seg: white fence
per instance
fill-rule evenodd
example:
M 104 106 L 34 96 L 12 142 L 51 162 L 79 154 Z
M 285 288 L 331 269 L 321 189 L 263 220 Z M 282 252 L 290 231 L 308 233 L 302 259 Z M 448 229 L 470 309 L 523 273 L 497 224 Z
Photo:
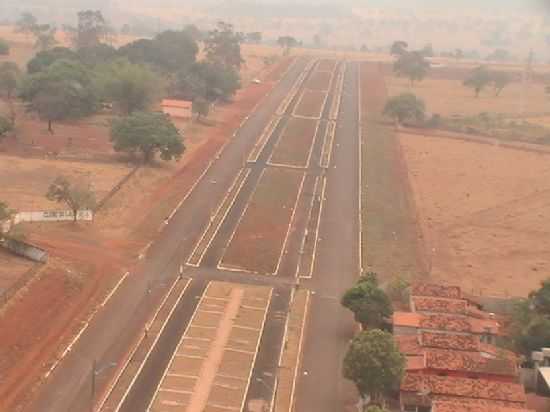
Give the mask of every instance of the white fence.
M 67 210 L 62 210 L 60 211 L 47 211 L 25 212 L 20 212 L 14 215 L 10 221 L 0 222 L 0 231 L 6 233 L 12 226 L 22 222 L 48 222 L 71 221 L 75 220 L 73 211 Z M 92 221 L 94 215 L 92 210 L 81 210 L 77 212 L 76 219 L 78 221 Z

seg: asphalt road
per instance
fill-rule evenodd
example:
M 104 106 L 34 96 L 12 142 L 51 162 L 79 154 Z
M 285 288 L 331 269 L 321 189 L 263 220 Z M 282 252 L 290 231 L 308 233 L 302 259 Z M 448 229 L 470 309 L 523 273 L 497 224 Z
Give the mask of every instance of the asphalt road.
M 347 381 L 342 377 L 341 366 L 349 341 L 353 336 L 355 326 L 353 318 L 347 310 L 343 309 L 339 302 L 341 296 L 355 281 L 359 274 L 360 259 L 359 254 L 359 159 L 358 64 L 352 62 L 347 66 L 340 114 L 337 124 L 331 167 L 327 172 L 327 186 L 324 206 L 322 213 L 316 259 L 312 279 L 303 284 L 314 292 L 311 300 L 310 315 L 303 353 L 302 373 L 297 383 L 296 412 L 339 412 L 344 410 L 343 405 L 350 400 L 353 389 Z
M 92 366 L 95 362 L 100 373 L 96 375 L 96 394 L 101 393 L 115 368 L 108 368 L 122 359 L 130 346 L 144 331 L 144 325 L 177 274 L 179 267 L 186 259 L 210 218 L 210 213 L 222 200 L 228 187 L 243 165 L 244 155 L 249 152 L 281 102 L 305 67 L 307 61 L 300 59 L 243 125 L 221 156 L 213 165 L 169 223 L 165 227 L 141 264 L 129 277 L 104 307 L 100 308 L 69 354 L 62 361 L 39 391 L 34 402 L 25 409 L 30 412 L 71 412 L 90 411 L 92 403 Z

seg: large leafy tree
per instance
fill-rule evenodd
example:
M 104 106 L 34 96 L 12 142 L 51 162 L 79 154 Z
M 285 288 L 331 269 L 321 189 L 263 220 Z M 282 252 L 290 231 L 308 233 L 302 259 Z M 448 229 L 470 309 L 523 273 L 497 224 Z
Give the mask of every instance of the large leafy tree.
M 131 63 L 125 59 L 119 59 L 101 69 L 98 75 L 102 84 L 103 96 L 105 100 L 109 100 L 117 104 L 122 111 L 126 114 L 130 114 L 136 111 L 142 111 L 148 109 L 158 95 L 162 86 L 160 78 L 148 68 L 144 66 Z
M 355 286 L 348 290 L 341 299 L 341 304 L 354 313 L 355 320 L 362 325 L 363 329 L 380 328 L 384 328 L 393 313 L 391 302 L 387 295 L 379 286 L 375 274 L 370 273 L 365 276 L 361 277 Z
M 404 41 L 398 40 L 393 43 L 390 50 L 390 54 L 395 56 L 399 56 L 403 55 L 407 53 L 408 43 Z
M 55 62 L 59 60 L 78 60 L 78 56 L 75 52 L 68 48 L 62 47 L 55 47 L 55 48 L 37 53 L 27 64 L 27 72 L 31 74 L 43 71 L 47 69 L 51 65 Z
M 244 61 L 241 54 L 241 44 L 243 40 L 243 35 L 234 31 L 233 25 L 225 22 L 218 22 L 217 27 L 213 30 L 209 32 L 207 37 L 204 42 L 206 57 L 209 62 L 227 67 L 231 67 L 237 70 L 239 70 Z
M 484 66 L 480 66 L 474 69 L 473 69 L 469 76 L 465 79 L 463 83 L 465 87 L 472 88 L 474 91 L 476 99 L 484 88 L 488 86 L 492 82 L 492 77 L 490 71 Z
M 111 141 L 113 142 L 115 151 L 120 152 L 134 153 L 138 152 L 142 153 L 145 162 L 147 163 L 152 161 L 157 153 L 160 153 L 161 159 L 168 161 L 174 159 L 179 159 L 183 153 L 185 149 L 180 133 L 167 116 L 161 113 L 151 113 L 137 112 L 128 117 L 114 120 L 111 126 Z
M 90 184 L 82 181 L 72 181 L 63 176 L 58 176 L 49 187 L 46 196 L 48 200 L 63 204 L 69 207 L 73 214 L 74 221 L 76 222 L 78 213 L 77 211 L 94 208 L 96 204 L 95 195 Z
M 407 52 L 399 56 L 393 67 L 394 72 L 399 76 L 407 77 L 410 81 L 412 87 L 415 81 L 420 81 L 425 78 L 430 68 L 430 64 L 421 51 L 413 51 L 411 52 Z
M 95 66 L 108 63 L 117 57 L 117 50 L 113 46 L 106 44 L 102 43 L 94 46 L 80 48 L 77 52 L 77 56 L 80 62 L 86 65 L 91 66 Z
M 101 12 L 97 10 L 84 10 L 77 13 L 78 21 L 76 27 L 66 26 L 65 30 L 69 33 L 73 46 L 78 49 L 97 46 L 108 38 L 111 32 L 111 30 L 109 26 Z
M 378 403 L 385 396 L 389 395 L 400 383 L 405 369 L 405 358 L 399 351 L 390 333 L 375 329 L 362 332 L 353 339 L 344 360 L 343 367 L 344 377 L 354 382 L 362 398 L 369 398 L 371 403 Z
M 496 98 L 498 97 L 506 86 L 512 82 L 513 80 L 512 76 L 508 73 L 504 71 L 494 71 L 491 75 L 493 85 Z
M 53 133 L 52 122 L 81 117 L 94 113 L 98 108 L 98 99 L 97 92 L 92 81 L 91 75 L 87 68 L 78 62 L 69 60 L 58 60 L 45 70 L 28 76 L 23 82 L 19 91 L 19 95 L 27 104 L 27 109 L 37 113 L 40 118 L 48 122 L 48 130 Z
M 15 24 L 16 28 L 15 32 L 24 34 L 29 36 L 33 33 L 36 26 L 38 22 L 36 18 L 31 12 L 25 12 L 20 15 Z
M 35 37 L 35 41 L 34 48 L 40 51 L 44 51 L 50 49 L 57 44 L 56 36 L 57 30 L 56 28 L 48 24 L 41 24 L 34 27 L 33 33 Z
M 234 68 L 204 61 L 195 63 L 187 69 L 180 72 L 177 77 L 176 82 L 177 93 L 182 97 L 191 100 L 198 98 L 202 98 L 209 101 L 214 101 L 218 99 L 228 100 L 241 86 L 239 74 Z
M 403 93 L 388 100 L 384 108 L 383 114 L 394 119 L 401 124 L 410 120 L 418 122 L 422 121 L 425 117 L 426 108 L 424 101 L 419 98 L 415 95 L 411 93 Z
M 4 95 L 9 99 L 11 98 L 17 87 L 18 82 L 21 76 L 21 72 L 19 68 L 16 63 L 10 62 L 0 63 L 0 94 Z
M 10 51 L 10 47 L 8 43 L 4 39 L 0 38 L 0 56 L 7 55 L 9 55 Z
M 188 31 L 166 31 L 158 34 L 153 40 L 145 39 L 141 39 L 128 44 L 118 49 L 118 54 L 123 57 L 127 57 L 131 62 L 136 63 L 146 64 L 157 67 L 161 70 L 168 73 L 173 73 L 182 70 L 195 62 L 199 50 L 196 42 L 192 36 Z
M 291 36 L 282 36 L 277 39 L 277 43 L 284 51 L 284 55 L 289 55 L 292 48 L 293 48 L 297 47 L 299 43 L 297 39 Z

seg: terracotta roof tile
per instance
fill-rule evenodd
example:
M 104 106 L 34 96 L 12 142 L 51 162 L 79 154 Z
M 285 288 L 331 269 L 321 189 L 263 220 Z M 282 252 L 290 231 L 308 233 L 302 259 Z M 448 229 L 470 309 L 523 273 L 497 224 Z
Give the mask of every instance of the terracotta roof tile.
M 472 325 L 469 319 L 467 318 L 454 315 L 439 314 L 423 315 L 419 323 L 421 328 L 445 331 L 461 332 L 466 333 L 472 333 L 473 331 Z
M 401 336 L 394 336 L 394 340 L 395 340 L 398 346 L 401 353 L 407 355 L 421 354 L 424 351 L 420 343 L 417 335 L 410 336 L 408 335 L 403 335 Z
M 459 400 L 437 400 L 432 403 L 432 412 L 533 412 L 518 406 L 519 407 L 509 406 L 511 405 L 505 406 L 502 403 L 489 401 L 481 401 L 473 399 L 463 399 Z
M 411 295 L 414 296 L 437 297 L 455 299 L 461 299 L 462 297 L 461 289 L 456 286 L 448 286 L 433 284 L 421 283 L 417 283 L 412 285 Z
M 489 358 L 484 356 L 478 352 L 470 352 L 453 350 L 435 349 L 425 349 L 426 363 L 426 367 L 430 369 L 486 374 L 510 376 L 517 376 L 517 365 L 514 361 L 504 358 Z
M 413 307 L 415 312 L 424 312 L 443 313 L 463 315 L 467 315 L 469 311 L 468 308 L 469 304 L 466 300 L 456 299 L 450 299 L 431 297 L 413 296 L 412 299 Z
M 460 335 L 444 333 L 422 332 L 420 338 L 421 346 L 430 348 L 449 349 L 468 351 L 478 351 L 480 348 L 480 341 L 478 336 L 474 335 Z
M 416 313 L 408 312 L 394 312 L 393 317 L 393 325 L 398 326 L 412 327 L 419 328 L 420 322 L 422 315 Z
M 446 376 L 424 375 L 412 373 L 406 373 L 401 385 L 401 391 L 407 392 L 420 393 L 426 392 L 435 400 L 434 396 L 469 398 L 516 403 L 523 405 L 526 399 L 523 388 L 520 384 L 514 383 L 499 382 L 486 379 L 478 379 L 462 378 Z

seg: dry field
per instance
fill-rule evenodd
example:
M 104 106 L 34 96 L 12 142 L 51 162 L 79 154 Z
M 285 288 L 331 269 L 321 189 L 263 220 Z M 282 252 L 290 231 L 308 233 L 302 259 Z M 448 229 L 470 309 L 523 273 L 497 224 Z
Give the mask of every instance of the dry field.
M 327 96 L 326 92 L 313 91 L 309 90 L 305 90 L 302 95 L 294 111 L 294 116 L 299 116 L 317 119 L 321 117 Z
M 540 281 L 550 276 L 550 228 L 548 224 L 550 216 L 550 155 L 471 142 L 403 134 L 400 138 L 408 168 L 426 246 L 426 252 L 431 263 L 431 275 L 434 280 L 456 284 L 475 293 L 522 296 L 538 286 Z
M 13 255 L 2 249 L 0 249 L 0 295 L 1 297 L 3 291 L 7 289 L 19 278 L 33 267 L 34 263 L 30 261 Z M 3 303 L 0 296 L 0 305 Z
M 287 165 L 297 167 L 307 167 L 309 160 L 312 146 L 318 126 L 318 121 L 312 119 L 298 118 L 291 118 L 285 129 L 281 135 L 274 151 L 269 161 L 270 163 L 280 165 Z
M 66 207 L 49 201 L 44 197 L 49 186 L 57 176 L 65 176 L 76 179 L 89 181 L 93 186 L 97 199 L 101 199 L 105 195 L 126 175 L 130 172 L 130 168 L 122 164 L 115 163 L 111 164 L 97 164 L 85 162 L 76 162 L 57 160 L 29 159 L 8 156 L 0 156 L 0 187 L 2 187 L 2 200 L 9 204 L 14 209 L 24 211 L 62 209 Z
M 426 101 L 427 109 L 430 113 L 437 113 L 445 116 L 460 115 L 476 115 L 483 112 L 511 114 L 521 114 L 522 88 L 521 82 L 515 82 L 507 86 L 498 97 L 494 97 L 494 92 L 491 87 L 483 91 L 479 98 L 475 98 L 473 90 L 463 86 L 462 81 L 456 80 L 431 79 L 427 78 L 421 82 L 416 83 L 412 89 L 407 79 L 387 75 L 386 80 L 389 95 L 392 96 L 407 92 L 412 92 Z M 523 113 L 541 113 L 550 112 L 550 99 L 545 93 L 544 84 L 532 83 L 523 97 L 524 105 Z
M 250 201 L 222 259 L 221 264 L 224 267 L 246 270 L 257 273 L 272 274 L 276 272 L 278 264 L 304 176 L 303 172 L 285 169 L 266 169 Z

